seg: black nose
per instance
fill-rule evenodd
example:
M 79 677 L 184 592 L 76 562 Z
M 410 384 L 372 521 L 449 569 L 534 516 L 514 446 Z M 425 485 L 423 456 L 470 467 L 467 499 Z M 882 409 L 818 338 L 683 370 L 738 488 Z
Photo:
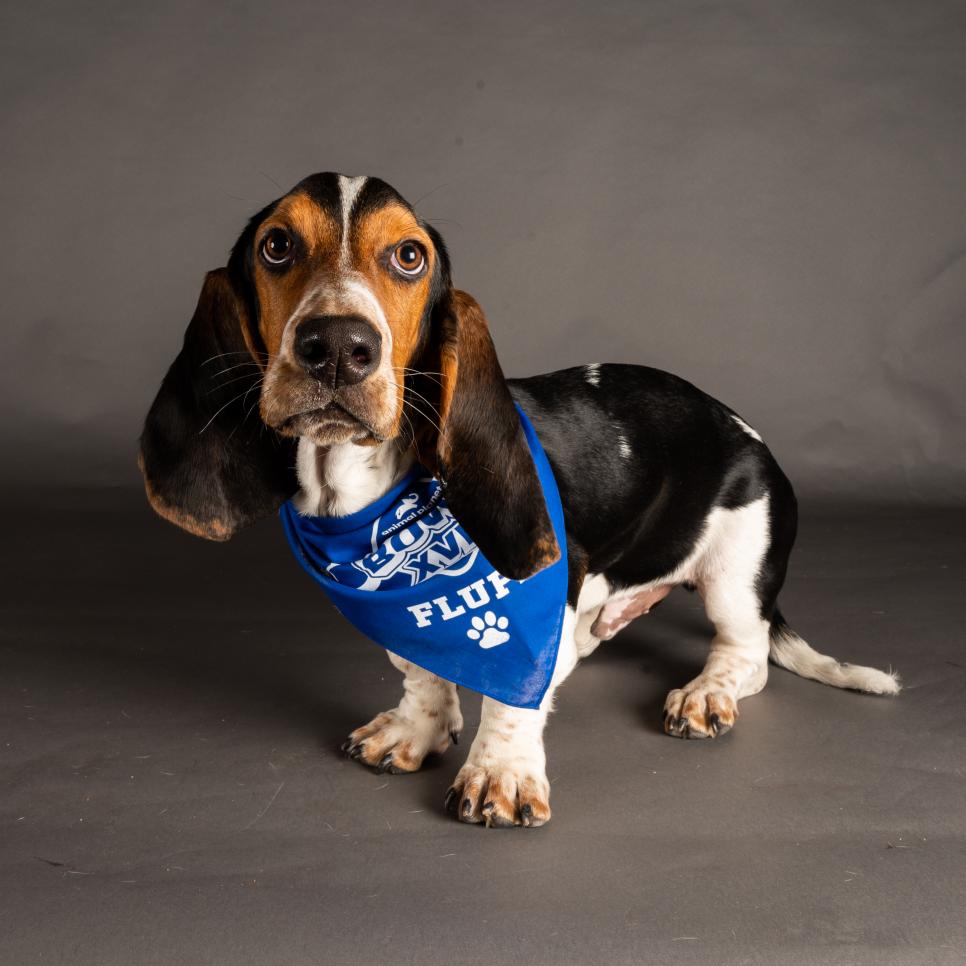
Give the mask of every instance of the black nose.
M 294 351 L 299 362 L 309 374 L 333 388 L 359 383 L 378 368 L 381 352 L 381 337 L 368 322 L 356 315 L 341 316 L 324 316 L 307 319 L 300 323 L 296 331 Z

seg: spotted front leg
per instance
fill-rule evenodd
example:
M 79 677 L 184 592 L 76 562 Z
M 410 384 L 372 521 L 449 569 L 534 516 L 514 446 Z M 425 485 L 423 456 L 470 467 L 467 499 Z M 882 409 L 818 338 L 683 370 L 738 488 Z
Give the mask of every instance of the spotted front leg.
M 577 659 L 575 636 L 576 617 L 569 607 L 565 614 L 562 637 L 552 681 L 539 709 L 531 710 L 512 707 L 487 697 L 483 699 L 480 726 L 466 761 L 446 795 L 445 807 L 462 822 L 484 825 L 489 828 L 538 827 L 549 821 L 551 814 L 543 735 L 555 688 L 572 671 Z
M 456 686 L 395 655 L 390 654 L 390 660 L 405 674 L 403 698 L 396 708 L 379 714 L 369 723 L 351 733 L 342 747 L 343 753 L 382 772 L 405 773 L 417 771 L 428 753 L 441 754 L 457 741 L 463 725 Z
M 446 796 L 446 807 L 462 821 L 491 827 L 540 826 L 550 819 L 549 786 L 545 771 L 545 756 L 542 733 L 546 718 L 546 710 L 527 710 L 509 707 L 489 698 L 484 698 L 480 728 L 467 759 Z

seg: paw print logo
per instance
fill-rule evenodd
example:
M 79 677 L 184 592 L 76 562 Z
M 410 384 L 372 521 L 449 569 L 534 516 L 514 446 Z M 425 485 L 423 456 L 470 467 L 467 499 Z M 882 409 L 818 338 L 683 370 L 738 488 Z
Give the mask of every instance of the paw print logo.
M 506 632 L 509 622 L 505 616 L 498 617 L 491 611 L 486 611 L 482 617 L 474 616 L 471 622 L 472 626 L 466 633 L 469 638 L 479 642 L 480 647 L 488 649 L 502 644 L 510 639 L 510 635 Z

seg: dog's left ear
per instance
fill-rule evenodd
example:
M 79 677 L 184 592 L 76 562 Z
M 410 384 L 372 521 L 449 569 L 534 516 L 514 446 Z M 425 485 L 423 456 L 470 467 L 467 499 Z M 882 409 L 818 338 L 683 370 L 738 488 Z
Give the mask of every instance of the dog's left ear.
M 500 366 L 482 309 L 470 295 L 450 288 L 442 294 L 432 318 L 432 342 L 438 348 L 439 396 L 439 426 L 432 429 L 434 452 L 425 454 L 420 446 L 420 456 L 443 482 L 447 505 L 489 561 L 503 575 L 513 579 L 526 579 L 559 559 L 560 551 L 522 426 Z
M 145 421 L 138 460 L 150 504 L 161 516 L 193 534 L 213 540 L 227 540 L 238 529 L 273 511 L 297 490 L 294 441 L 279 438 L 258 416 L 258 396 L 264 356 L 257 352 L 243 286 L 227 268 L 208 272 L 181 350 L 167 372 Z

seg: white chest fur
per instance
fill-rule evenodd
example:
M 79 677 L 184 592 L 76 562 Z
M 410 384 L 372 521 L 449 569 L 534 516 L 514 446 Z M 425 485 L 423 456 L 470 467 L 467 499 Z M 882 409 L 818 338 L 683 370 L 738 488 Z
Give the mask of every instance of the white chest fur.
M 300 439 L 297 454 L 297 474 L 301 489 L 293 501 L 301 513 L 314 516 L 344 516 L 358 511 L 386 493 L 402 478 L 412 465 L 413 459 L 411 452 L 402 450 L 394 441 L 388 441 L 372 447 L 345 442 L 328 448 L 319 447 L 305 439 Z

